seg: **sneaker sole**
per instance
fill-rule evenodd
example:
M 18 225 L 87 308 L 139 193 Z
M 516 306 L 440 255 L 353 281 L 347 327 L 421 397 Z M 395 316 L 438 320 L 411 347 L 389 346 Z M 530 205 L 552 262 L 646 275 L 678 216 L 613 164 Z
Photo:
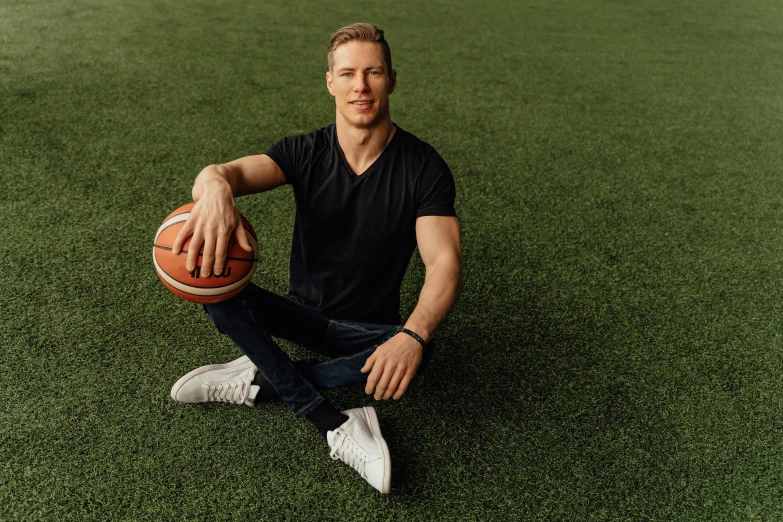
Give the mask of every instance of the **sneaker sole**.
M 208 365 L 197 368 L 180 378 L 173 386 L 170 393 L 171 398 L 177 402 L 176 395 L 184 384 L 189 380 L 197 375 L 208 371 L 224 369 L 234 367 L 240 367 L 244 365 L 252 366 L 253 364 L 246 355 L 228 363 Z
M 389 450 L 386 442 L 381 433 L 379 423 L 375 409 L 372 407 L 363 407 L 365 417 L 368 425 L 373 434 L 380 443 L 383 452 L 385 465 L 384 468 L 382 493 L 386 494 L 390 492 L 391 472 L 391 463 Z

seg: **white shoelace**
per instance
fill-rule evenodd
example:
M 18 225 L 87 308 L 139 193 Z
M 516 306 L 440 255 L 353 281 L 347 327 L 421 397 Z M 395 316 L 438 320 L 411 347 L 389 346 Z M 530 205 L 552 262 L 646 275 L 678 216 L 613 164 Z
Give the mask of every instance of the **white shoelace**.
M 242 380 L 230 381 L 218 383 L 211 383 L 204 386 L 207 393 L 207 400 L 217 402 L 228 402 L 240 405 L 244 404 L 250 392 L 251 380 Z
M 368 455 L 339 427 L 333 433 L 332 446 L 330 457 L 334 460 L 341 460 L 348 465 L 355 469 L 362 477 L 366 479 L 365 468 L 365 463 L 368 459 Z

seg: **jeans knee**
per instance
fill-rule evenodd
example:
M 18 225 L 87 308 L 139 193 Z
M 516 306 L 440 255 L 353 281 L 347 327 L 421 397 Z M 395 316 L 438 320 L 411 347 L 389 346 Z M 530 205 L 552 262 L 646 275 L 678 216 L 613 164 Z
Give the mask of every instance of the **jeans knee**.
M 219 330 L 225 334 L 224 327 L 239 321 L 245 322 L 252 317 L 252 305 L 250 301 L 244 293 L 240 294 L 222 302 L 202 305 L 204 310 Z

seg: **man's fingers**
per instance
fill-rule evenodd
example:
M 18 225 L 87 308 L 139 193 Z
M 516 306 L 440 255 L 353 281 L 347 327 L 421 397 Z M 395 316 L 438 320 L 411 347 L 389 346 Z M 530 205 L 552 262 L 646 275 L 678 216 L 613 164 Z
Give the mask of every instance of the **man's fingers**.
M 235 235 L 239 244 L 241 248 L 248 252 L 252 252 L 254 250 L 247 237 L 247 234 L 240 219 L 240 222 L 235 230 Z
M 398 369 L 390 381 L 388 386 L 385 391 L 383 395 L 383 400 L 387 400 L 393 396 L 397 389 L 405 373 L 403 369 Z
M 193 228 L 188 219 L 183 225 L 177 235 L 172 245 L 172 252 L 175 256 L 179 254 L 183 244 L 192 234 Z
M 376 385 L 382 374 L 380 367 L 381 366 L 375 365 L 367 379 L 367 383 L 364 391 L 368 394 L 374 394 L 376 387 Z
M 214 272 L 217 276 L 221 274 L 225 266 L 226 257 L 227 253 L 227 247 L 229 240 L 229 235 L 219 235 L 215 247 L 214 268 Z
M 198 263 L 198 257 L 203 241 L 201 234 L 197 229 L 193 234 L 190 241 L 188 251 L 188 255 L 187 260 L 186 267 L 188 271 L 194 271 Z
M 376 355 L 376 353 L 374 353 L 366 360 L 365 365 L 361 368 L 360 372 L 363 373 L 367 373 L 373 368 Z
M 383 399 L 385 393 L 393 376 L 392 370 L 388 367 L 383 369 L 383 373 L 375 387 L 374 397 L 377 401 Z
M 401 398 L 407 390 L 408 387 L 414 375 L 413 373 L 409 372 L 404 375 L 396 391 L 393 396 L 393 399 L 397 400 Z
M 205 238 L 203 250 L 203 256 L 201 264 L 201 269 L 200 273 L 202 277 L 209 277 L 211 274 L 213 265 L 215 258 L 215 251 L 216 241 L 213 236 L 206 236 Z

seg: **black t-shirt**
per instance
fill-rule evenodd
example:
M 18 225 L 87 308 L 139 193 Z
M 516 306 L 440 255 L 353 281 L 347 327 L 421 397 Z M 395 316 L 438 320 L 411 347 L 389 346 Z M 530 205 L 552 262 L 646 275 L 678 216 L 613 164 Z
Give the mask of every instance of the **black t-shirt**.
M 351 170 L 338 143 L 335 124 L 305 134 L 286 137 L 270 147 L 265 153 L 278 165 L 294 189 L 296 213 L 291 251 L 289 297 L 332 318 L 383 324 L 400 324 L 400 287 L 416 243 L 415 228 L 416 218 L 422 216 L 454 216 L 455 187 L 453 177 L 446 163 L 433 148 L 399 127 L 381 155 L 365 172 L 358 176 Z

